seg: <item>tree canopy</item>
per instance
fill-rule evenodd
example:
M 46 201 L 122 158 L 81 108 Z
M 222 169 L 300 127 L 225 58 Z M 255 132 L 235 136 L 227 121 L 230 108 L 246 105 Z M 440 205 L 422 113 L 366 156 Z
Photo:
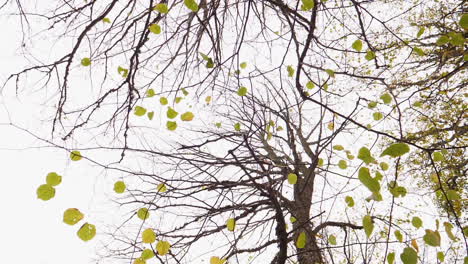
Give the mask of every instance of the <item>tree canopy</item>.
M 43 108 L 54 109 L 43 121 L 49 134 L 36 133 L 34 129 L 11 125 L 30 132 L 47 144 L 65 152 L 73 166 L 90 163 L 106 171 L 113 184 L 104 191 L 127 212 L 118 215 L 121 224 L 114 228 L 89 222 L 83 209 L 71 208 L 64 211 L 63 222 L 76 228 L 77 236 L 84 241 L 102 240 L 106 249 L 100 253 L 103 263 L 270 263 L 274 264 L 351 263 L 468 263 L 467 189 L 467 60 L 468 13 L 463 1 L 399 0 L 235 0 L 89 1 L 51 0 L 47 2 L 6 1 L 1 10 L 13 11 L 23 38 L 22 48 L 30 65 L 11 74 L 1 90 L 24 94 L 33 90 L 45 96 Z M 60 199 L 54 190 L 64 179 L 53 169 L 37 189 L 37 197 L 43 200 Z M 54 51 L 49 57 L 43 53 L 44 46 Z

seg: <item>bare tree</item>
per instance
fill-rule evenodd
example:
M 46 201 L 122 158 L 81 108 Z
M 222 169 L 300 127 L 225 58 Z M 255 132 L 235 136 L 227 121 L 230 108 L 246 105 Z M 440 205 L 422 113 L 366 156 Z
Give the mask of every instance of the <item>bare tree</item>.
M 393 263 L 397 251 L 403 263 L 435 263 L 444 259 L 460 264 L 468 251 L 466 236 L 466 131 L 466 37 L 468 16 L 462 2 L 454 1 L 284 1 L 280 0 L 254 1 L 116 1 L 55 1 L 49 6 L 32 8 L 19 1 L 6 3 L 2 8 L 13 7 L 23 29 L 25 54 L 31 58 L 31 66 L 11 75 L 4 85 L 23 92 L 22 80 L 28 80 L 30 73 L 39 72 L 39 88 L 54 91 L 54 115 L 48 122 L 51 134 L 41 139 L 56 147 L 70 151 L 72 160 L 86 159 L 123 177 L 115 186 L 117 194 L 124 193 L 117 202 L 134 212 L 109 234 L 111 241 L 103 256 L 143 264 L 155 255 L 163 263 L 200 263 L 200 249 L 211 244 L 218 255 L 209 256 L 211 264 L 251 262 L 262 263 Z M 57 41 L 71 44 L 71 48 L 51 62 L 44 62 L 34 51 L 37 39 L 27 31 L 39 32 L 35 21 L 41 21 L 46 36 L 57 36 Z M 437 217 L 437 228 L 422 233 L 418 206 L 433 200 L 440 208 L 429 213 Z M 103 163 L 88 153 L 94 150 L 119 154 L 117 159 Z M 82 98 L 78 85 L 81 75 L 89 76 L 90 95 Z M 449 243 L 441 244 L 439 221 L 443 224 Z M 94 237 L 95 230 L 85 234 L 84 241 Z M 80 142 L 80 146 L 69 147 L 70 140 Z M 429 249 L 427 254 L 418 254 L 423 246 Z M 154 222 L 149 215 L 157 215 L 160 221 Z

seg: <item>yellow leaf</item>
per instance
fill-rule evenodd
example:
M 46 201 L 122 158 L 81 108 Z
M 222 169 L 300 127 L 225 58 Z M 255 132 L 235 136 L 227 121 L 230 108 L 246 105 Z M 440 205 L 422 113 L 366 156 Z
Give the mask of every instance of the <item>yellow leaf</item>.
M 75 224 L 84 218 L 84 214 L 80 212 L 77 208 L 70 208 L 66 210 L 63 215 L 63 222 L 69 225 L 73 225 Z
M 227 229 L 230 231 L 234 231 L 236 224 L 236 222 L 234 218 L 229 218 L 227 221 L 226 226 L 227 224 Z
M 416 250 L 418 252 L 419 252 L 419 248 L 416 240 L 414 239 L 412 239 L 411 244 Z
M 185 113 L 181 115 L 181 120 L 184 121 L 192 121 L 194 117 L 194 114 L 191 112 L 185 112 Z
M 163 183 L 159 184 L 158 184 L 157 188 L 158 192 L 159 192 L 163 193 L 167 191 L 167 188 L 165 184 Z
M 158 254 L 162 256 L 168 253 L 170 249 L 171 246 L 169 242 L 165 241 L 159 241 L 156 246 L 156 247 Z
M 306 240 L 307 240 L 305 232 L 301 232 L 298 237 L 297 241 L 296 242 L 296 247 L 299 248 L 304 248 L 306 244 Z
M 296 184 L 298 176 L 297 175 L 293 173 L 289 173 L 288 176 L 288 183 L 294 185 L 292 184 Z
M 226 261 L 226 259 L 221 259 L 218 257 L 213 256 L 213 257 L 210 258 L 210 264 L 224 264 Z
M 146 264 L 145 258 L 144 260 L 141 256 L 140 258 L 136 258 L 133 263 L 134 264 Z
M 142 233 L 142 239 L 143 243 L 151 243 L 155 242 L 156 238 L 156 234 L 155 233 L 152 229 L 148 228 L 149 229 L 145 229 Z

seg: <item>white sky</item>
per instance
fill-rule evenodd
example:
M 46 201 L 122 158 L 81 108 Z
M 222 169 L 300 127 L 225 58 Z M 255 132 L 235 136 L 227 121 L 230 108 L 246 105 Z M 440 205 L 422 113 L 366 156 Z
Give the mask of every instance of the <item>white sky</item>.
M 3 188 L 0 192 L 0 244 L 2 263 L 64 264 L 76 264 L 95 263 L 90 259 L 95 256 L 99 241 L 99 224 L 103 219 L 112 220 L 112 207 L 105 201 L 106 195 L 111 191 L 113 179 L 100 174 L 101 170 L 95 170 L 86 162 L 70 162 L 67 152 L 51 148 L 36 148 L 43 144 L 27 133 L 8 126 L 9 116 L 20 122 L 20 126 L 44 133 L 49 132 L 41 119 L 48 115 L 37 111 L 44 98 L 37 98 L 34 93 L 21 93 L 17 98 L 11 84 L 0 96 L 0 165 L 2 169 Z M 0 42 L 0 80 L 2 84 L 10 73 L 18 71 L 26 62 L 18 50 L 21 33 L 13 20 L 0 16 L 2 26 L 2 36 L 9 40 Z M 46 174 L 53 171 L 63 176 L 62 183 L 56 189 L 56 196 L 52 200 L 45 202 L 36 198 L 36 188 L 45 182 Z M 97 237 L 89 242 L 83 242 L 75 235 L 78 228 L 86 221 L 97 225 L 98 231 Z M 68 208 L 79 208 L 85 215 L 85 219 L 74 226 L 68 226 L 62 222 L 62 213 Z
M 68 226 L 62 222 L 62 215 L 64 210 L 71 207 L 79 208 L 85 214 L 85 218 L 92 222 L 96 213 L 88 210 L 97 198 L 93 196 L 96 191 L 88 186 L 103 186 L 96 183 L 95 175 L 84 173 L 87 169 L 83 164 L 70 163 L 66 152 L 49 148 L 25 148 L 42 145 L 29 135 L 6 125 L 9 121 L 7 110 L 21 126 L 44 132 L 41 128 L 41 113 L 37 111 L 37 107 L 34 94 L 20 94 L 19 99 L 14 96 L 14 91 L 10 85 L 0 96 L 0 162 L 2 177 L 2 189 L 0 193 L 0 250 L 2 258 L 1 263 L 22 263 L 55 264 L 64 263 L 75 264 L 92 263 L 90 258 L 95 251 L 97 239 L 85 243 L 76 236 L 76 231 L 84 221 L 74 226 Z M 13 25 L 13 21 L 4 16 L 0 16 L 0 21 L 2 25 L 2 40 L 0 44 L 0 80 L 3 84 L 8 74 L 19 69 L 25 62 L 23 57 L 17 52 L 20 31 Z M 62 184 L 58 186 L 55 198 L 49 201 L 45 202 L 36 198 L 36 188 L 45 182 L 45 177 L 51 170 L 63 175 Z

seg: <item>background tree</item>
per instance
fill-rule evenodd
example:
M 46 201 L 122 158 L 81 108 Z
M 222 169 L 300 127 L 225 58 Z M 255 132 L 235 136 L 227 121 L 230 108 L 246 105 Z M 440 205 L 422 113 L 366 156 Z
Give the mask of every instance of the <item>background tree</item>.
M 107 169 L 116 180 L 114 187 L 119 203 L 133 213 L 124 215 L 120 226 L 110 231 L 104 256 L 139 263 L 151 262 L 154 256 L 164 263 L 191 263 L 211 260 L 211 264 L 251 262 L 256 263 L 392 263 L 399 258 L 404 263 L 467 262 L 466 221 L 466 77 L 466 34 L 468 18 L 460 1 L 276 1 L 115 1 L 65 2 L 31 8 L 18 1 L 6 4 L 16 7 L 25 38 L 23 46 L 32 63 L 6 80 L 19 93 L 34 79 L 43 93 L 48 93 L 56 114 L 49 119 L 51 135 L 38 137 L 56 147 L 68 150 L 73 161 L 86 160 Z M 33 50 L 43 41 L 28 30 L 52 36 L 65 53 L 47 61 Z M 54 196 L 54 186 L 60 183 L 58 175 L 51 174 L 38 190 L 39 198 L 46 200 Z M 77 232 L 84 241 L 94 238 L 96 225 L 84 224 Z M 74 225 L 84 217 L 80 210 L 66 210 L 64 222 Z M 434 200 L 440 209 L 421 208 Z M 89 88 L 83 89 L 83 75 Z M 436 217 L 436 224 L 426 222 Z

